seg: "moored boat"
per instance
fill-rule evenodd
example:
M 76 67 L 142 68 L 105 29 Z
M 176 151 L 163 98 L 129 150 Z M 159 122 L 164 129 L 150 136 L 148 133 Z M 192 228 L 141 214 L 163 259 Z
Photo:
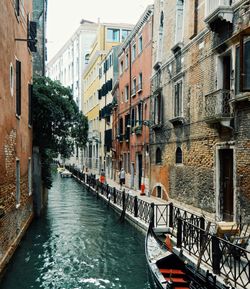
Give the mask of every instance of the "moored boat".
M 172 228 L 153 228 L 150 224 L 145 241 L 145 252 L 150 272 L 157 287 L 161 289 L 205 289 L 217 289 L 228 288 L 220 285 L 216 280 L 212 274 L 207 271 L 205 276 L 200 273 L 191 262 L 184 261 L 178 256 L 172 252 L 172 248 L 174 245 L 174 233 Z

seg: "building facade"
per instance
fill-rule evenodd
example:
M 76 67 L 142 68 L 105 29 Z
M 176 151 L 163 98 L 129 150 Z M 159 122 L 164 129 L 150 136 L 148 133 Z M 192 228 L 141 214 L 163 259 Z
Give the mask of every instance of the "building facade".
M 249 136 L 249 79 L 250 75 L 249 64 L 249 1 L 205 1 L 201 0 L 193 1 L 178 0 L 174 1 L 160 1 L 155 1 L 153 68 L 152 78 L 151 117 L 153 124 L 150 135 L 151 177 L 150 189 L 153 195 L 169 200 L 180 202 L 183 206 L 190 205 L 207 213 L 211 213 L 215 220 L 230 221 L 249 220 L 250 203 L 249 192 L 250 181 L 249 174 L 250 163 Z
M 45 75 L 45 63 L 47 60 L 46 39 L 47 14 L 47 0 L 33 0 L 32 20 L 36 22 L 37 28 L 37 41 L 36 46 L 37 51 L 33 56 L 33 71 L 34 75 L 38 75 L 43 76 Z
M 73 93 L 73 97 L 80 110 L 82 109 L 81 98 L 83 91 L 82 75 L 89 62 L 89 55 L 92 44 L 96 37 L 97 29 L 98 25 L 96 23 L 82 19 L 79 27 L 76 31 L 71 37 L 59 51 L 48 63 L 46 68 L 46 72 L 47 76 L 54 80 L 58 80 L 63 86 L 71 88 Z
M 98 96 L 100 105 L 99 118 L 100 140 L 101 144 L 103 144 L 99 146 L 99 158 L 101 166 L 104 169 L 106 177 L 111 178 L 113 177 L 112 162 L 112 121 L 113 123 L 112 115 L 113 105 L 114 107 L 112 92 L 114 85 L 118 79 L 118 56 L 119 46 L 114 46 L 107 54 L 104 59 L 100 64 L 99 71 L 100 84 L 100 88 L 98 91 Z
M 32 12 L 32 1 L 10 1 L 4 0 L 1 4 L 0 16 L 1 20 L 0 31 L 0 35 L 1 39 L 0 44 L 1 57 L 0 80 L 0 105 L 1 109 L 0 120 L 0 132 L 1 136 L 0 141 L 0 208 L 0 273 L 13 253 L 32 218 L 33 214 L 32 183 L 32 133 L 31 110 L 32 60 L 32 55 L 27 36 L 29 37 L 30 23 L 28 20 Z
M 99 120 L 100 102 L 98 93 L 104 80 L 102 81 L 99 73 L 102 69 L 102 75 L 107 76 L 107 67 L 110 67 L 113 60 L 108 58 L 105 64 L 105 69 L 101 64 L 107 55 L 112 47 L 119 45 L 126 39 L 133 26 L 128 24 L 100 23 L 99 24 L 97 36 L 92 46 L 89 59 L 89 63 L 85 70 L 83 77 L 84 87 L 82 98 L 82 110 L 87 117 L 89 122 L 89 126 L 88 143 L 86 148 L 84 151 L 84 169 L 87 169 L 90 173 L 99 174 L 101 169 L 104 168 L 105 164 L 103 157 L 100 156 L 100 149 L 103 143 L 101 143 L 100 126 L 102 122 L 108 123 L 103 119 Z
M 118 106 L 114 112 L 115 117 L 117 118 L 114 122 L 114 137 L 116 140 L 116 144 L 114 144 L 114 151 L 116 162 L 116 176 L 123 166 L 126 173 L 126 186 L 140 190 L 142 183 L 149 192 L 149 128 L 150 106 L 150 95 L 151 91 L 150 87 L 152 47 L 153 19 L 153 7 L 151 4 L 145 11 L 126 40 L 122 45 L 118 56 L 119 68 L 119 91 L 116 97 Z

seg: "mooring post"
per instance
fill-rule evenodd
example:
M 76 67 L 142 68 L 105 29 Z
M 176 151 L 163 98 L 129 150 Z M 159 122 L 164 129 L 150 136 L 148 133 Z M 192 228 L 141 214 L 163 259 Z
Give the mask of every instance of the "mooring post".
M 173 203 L 170 203 L 169 206 L 169 227 L 173 227 Z
M 138 217 L 138 198 L 136 195 L 134 198 L 134 217 Z
M 212 263 L 213 273 L 218 274 L 220 274 L 220 264 L 221 256 L 222 256 L 219 244 L 219 238 L 218 240 L 217 236 L 213 235 L 212 238 Z
M 183 219 L 179 218 L 177 220 L 177 248 L 181 248 L 182 246 L 182 220 Z
M 114 204 L 116 204 L 116 189 L 117 188 L 113 187 L 113 196 Z

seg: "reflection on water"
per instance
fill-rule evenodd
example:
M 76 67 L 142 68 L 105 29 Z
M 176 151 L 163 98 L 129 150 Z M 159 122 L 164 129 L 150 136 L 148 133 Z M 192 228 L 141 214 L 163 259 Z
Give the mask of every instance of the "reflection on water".
M 140 289 L 150 289 L 144 251 L 144 235 L 127 223 L 119 224 L 117 215 L 103 202 L 95 197 L 72 179 L 62 179 L 56 174 L 53 187 L 49 193 L 49 202 L 47 210 L 42 218 L 33 222 L 9 266 L 0 286 L 1 289 L 55 288 L 59 289 L 98 288 L 109 289 L 113 288 Z

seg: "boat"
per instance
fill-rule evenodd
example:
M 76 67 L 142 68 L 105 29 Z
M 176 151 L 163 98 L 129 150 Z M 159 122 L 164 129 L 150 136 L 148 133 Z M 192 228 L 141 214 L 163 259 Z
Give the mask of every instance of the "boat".
M 63 178 L 72 177 L 72 173 L 69 171 L 65 169 L 64 170 L 60 172 L 61 177 Z
M 168 227 L 160 228 L 154 228 L 150 223 L 145 241 L 145 252 L 148 265 L 153 281 L 158 289 L 218 289 L 227 288 L 220 285 L 212 273 L 206 272 L 205 276 L 197 270 L 194 264 L 183 260 L 176 254 L 172 250 L 175 243 L 175 237 L 173 229 Z

